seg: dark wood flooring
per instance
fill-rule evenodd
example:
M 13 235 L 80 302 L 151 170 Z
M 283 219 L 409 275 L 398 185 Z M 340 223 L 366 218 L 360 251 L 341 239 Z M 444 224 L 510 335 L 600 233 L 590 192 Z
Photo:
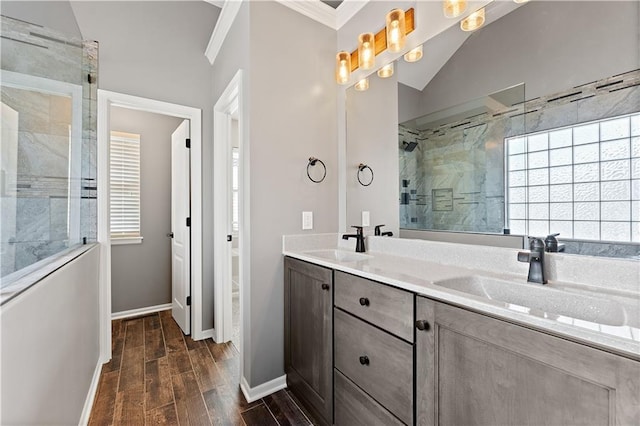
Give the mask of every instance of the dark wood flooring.
M 239 388 L 239 354 L 231 343 L 217 344 L 211 339 L 196 341 L 183 334 L 171 316 L 171 310 L 146 316 L 112 321 L 112 360 L 102 367 L 100 382 L 89 421 L 89 425 L 150 425 L 155 424 L 178 425 L 311 425 L 310 417 L 301 410 L 294 396 L 284 389 L 252 403 L 247 403 Z

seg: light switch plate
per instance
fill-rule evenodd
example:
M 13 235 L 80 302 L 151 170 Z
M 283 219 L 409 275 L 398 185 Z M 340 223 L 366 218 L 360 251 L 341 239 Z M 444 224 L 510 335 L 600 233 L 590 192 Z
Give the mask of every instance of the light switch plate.
M 313 212 L 309 211 L 303 211 L 302 214 L 302 229 L 305 230 L 309 230 L 313 229 Z
M 370 226 L 370 212 L 368 211 L 362 211 L 362 226 L 367 227 L 365 226 Z

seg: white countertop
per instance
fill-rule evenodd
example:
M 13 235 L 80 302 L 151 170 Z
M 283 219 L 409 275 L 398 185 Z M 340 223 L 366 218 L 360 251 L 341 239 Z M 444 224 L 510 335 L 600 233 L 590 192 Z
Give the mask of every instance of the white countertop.
M 323 234 L 303 236 L 285 236 L 283 242 L 283 255 L 292 257 L 401 288 L 425 296 L 540 330 L 640 360 L 640 292 L 634 291 L 639 284 L 633 279 L 637 274 L 639 263 L 610 263 L 609 274 L 616 274 L 616 268 L 621 267 L 614 285 L 605 287 L 559 280 L 553 275 L 546 286 L 526 282 L 528 265 L 516 262 L 517 250 L 492 248 L 416 240 L 404 240 L 376 237 L 366 237 L 370 248 L 365 259 L 345 261 L 323 259 L 313 254 L 319 250 L 336 249 L 353 252 L 353 242 L 342 242 L 337 234 Z M 614 302 L 624 308 L 623 325 L 609 325 L 545 312 L 445 288 L 434 283 L 444 280 L 478 275 L 504 280 L 527 286 L 538 286 L 565 292 Z M 447 251 L 463 252 L 469 262 Z M 497 272 L 493 262 L 498 263 L 505 272 Z M 426 253 L 431 251 L 439 254 L 421 258 Z M 572 259 L 560 258 L 560 262 L 576 262 Z M 552 264 L 550 270 L 557 271 Z M 585 305 L 586 310 L 594 308 Z M 603 267 L 596 262 L 596 267 Z M 573 265 L 574 270 L 580 265 Z

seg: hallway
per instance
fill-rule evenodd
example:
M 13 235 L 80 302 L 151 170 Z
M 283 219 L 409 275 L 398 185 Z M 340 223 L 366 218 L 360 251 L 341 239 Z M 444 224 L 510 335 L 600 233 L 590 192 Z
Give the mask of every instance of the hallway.
M 184 336 L 168 310 L 141 317 L 113 320 L 112 325 L 113 359 L 103 366 L 98 390 L 91 414 L 89 425 L 109 425 L 114 424 L 137 425 L 149 424 L 188 425 L 310 425 L 309 417 L 303 413 L 289 392 L 283 390 L 252 403 L 247 403 L 239 388 L 239 354 L 231 343 L 217 344 L 211 339 L 195 342 L 188 336 Z

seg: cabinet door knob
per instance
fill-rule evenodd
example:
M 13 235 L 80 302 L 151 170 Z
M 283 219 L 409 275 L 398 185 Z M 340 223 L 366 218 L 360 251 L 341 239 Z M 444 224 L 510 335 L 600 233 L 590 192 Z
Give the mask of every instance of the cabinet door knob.
M 359 302 L 361 306 L 369 306 L 370 304 L 370 302 L 368 298 L 365 298 L 363 297 L 359 299 Z
M 363 365 L 369 365 L 369 358 L 366 356 L 360 356 L 359 359 L 360 364 Z
M 323 283 L 322 285 L 322 289 L 325 290 L 329 290 L 330 288 L 329 284 Z
M 429 327 L 430 327 L 428 322 L 424 320 L 417 320 L 415 323 L 416 328 L 422 331 L 425 331 L 429 329 Z

